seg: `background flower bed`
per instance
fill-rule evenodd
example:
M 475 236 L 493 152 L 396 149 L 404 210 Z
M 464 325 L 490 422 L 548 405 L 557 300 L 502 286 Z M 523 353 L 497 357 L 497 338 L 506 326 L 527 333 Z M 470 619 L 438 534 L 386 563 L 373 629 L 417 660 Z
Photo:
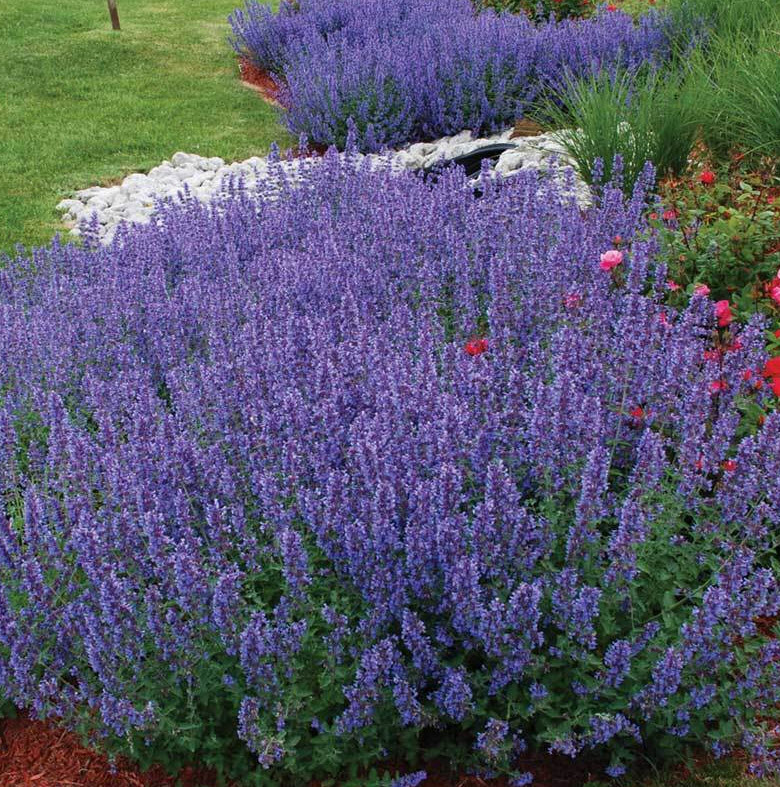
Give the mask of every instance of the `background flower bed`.
M 636 22 L 626 13 L 604 11 L 591 19 L 533 22 L 523 15 L 497 14 L 490 9 L 477 13 L 470 0 L 438 0 L 422 3 L 411 0 L 373 0 L 354 4 L 348 0 L 312 0 L 282 4 L 278 14 L 252 0 L 231 16 L 234 48 L 277 79 L 288 128 L 318 144 L 345 146 L 349 119 L 357 126 L 359 148 L 370 151 L 415 139 L 430 139 L 470 129 L 482 135 L 514 123 L 543 92 L 560 85 L 564 75 L 581 76 L 619 66 L 633 70 L 643 64 L 661 62 L 669 55 L 669 31 L 664 16 L 649 13 Z
M 755 386 L 767 365 L 765 323 L 759 316 L 740 326 L 704 295 L 693 295 L 680 313 L 666 306 L 667 272 L 645 218 L 648 171 L 631 200 L 611 186 L 586 216 L 529 172 L 474 199 L 461 174 L 448 172 L 433 188 L 415 176 L 361 171 L 331 155 L 281 201 L 258 201 L 241 192 L 212 209 L 194 203 L 165 211 L 163 224 L 129 231 L 106 250 L 55 246 L 0 269 L 0 392 L 0 488 L 3 503 L 0 638 L 3 687 L 16 706 L 63 719 L 113 750 L 175 769 L 194 760 L 255 785 L 328 776 L 396 757 L 412 762 L 426 753 L 525 779 L 512 765 L 524 747 L 600 755 L 615 776 L 640 752 L 659 759 L 703 741 L 718 753 L 743 744 L 764 768 L 773 763 L 761 721 L 776 717 L 778 646 L 753 620 L 778 612 L 775 485 L 780 472 L 780 420 L 770 386 Z

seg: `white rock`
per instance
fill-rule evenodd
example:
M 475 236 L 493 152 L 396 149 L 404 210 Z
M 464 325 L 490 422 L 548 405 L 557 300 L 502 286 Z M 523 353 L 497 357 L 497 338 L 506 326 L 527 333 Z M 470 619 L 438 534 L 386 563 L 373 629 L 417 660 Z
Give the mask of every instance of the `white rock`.
M 75 215 L 84 208 L 84 204 L 79 200 L 71 198 L 67 198 L 59 202 L 56 207 L 57 211 Z
M 471 153 L 474 150 L 478 149 L 481 145 L 469 142 L 456 144 L 448 148 L 447 155 L 448 158 L 453 158 Z
M 92 197 L 100 194 L 104 190 L 103 187 L 98 186 L 94 186 L 86 189 L 81 190 L 76 193 L 76 196 L 82 200 L 85 201 Z
M 121 193 L 120 185 L 116 185 L 107 188 L 102 191 L 98 196 L 104 200 L 109 206 L 113 204 L 113 202 L 117 195 Z
M 219 157 L 210 157 L 212 158 L 205 159 L 203 164 L 202 169 L 213 172 L 225 165 L 225 163 L 223 159 Z
M 119 208 L 119 212 L 120 212 L 126 215 L 144 209 L 144 203 L 139 199 L 134 197 L 126 199 L 126 203 Z
M 109 203 L 104 199 L 102 195 L 98 195 L 90 198 L 87 202 L 87 209 L 94 211 L 102 211 L 107 208 Z
M 436 149 L 436 143 L 416 143 L 406 148 L 406 152 L 415 156 L 426 157 Z
M 201 171 L 195 167 L 191 165 L 185 165 L 187 166 L 180 167 L 175 170 L 176 176 L 180 181 L 185 181 L 197 175 Z
M 416 169 L 421 167 L 423 163 L 423 156 L 413 154 L 407 150 L 405 151 L 401 151 L 392 158 L 393 163 L 396 163 L 402 167 L 408 169 Z
M 181 201 L 187 195 L 205 204 L 219 200 L 231 192 L 231 184 L 241 181 L 246 189 L 274 198 L 280 193 L 285 183 L 293 185 L 301 181 L 309 171 L 318 165 L 319 159 L 282 160 L 270 165 L 265 157 L 254 156 L 244 161 L 226 164 L 220 157 L 207 158 L 179 151 L 146 173 L 130 174 L 120 185 L 106 188 L 95 186 L 76 193 L 75 199 L 62 200 L 57 207 L 65 213 L 64 220 L 71 216 L 86 220 L 98 210 L 98 231 L 103 242 L 109 242 L 120 223 L 150 223 L 160 200 Z M 509 128 L 496 134 L 475 139 L 469 130 L 431 142 L 415 143 L 405 148 L 379 155 L 350 154 L 356 164 L 365 159 L 371 168 L 387 167 L 395 173 L 428 167 L 437 162 L 470 153 L 484 146 L 509 140 L 513 129 Z M 548 171 L 553 156 L 563 161 L 565 153 L 559 143 L 546 133 L 535 137 L 511 139 L 517 147 L 502 154 L 494 170 L 507 178 L 528 167 Z M 575 181 L 574 196 L 584 205 L 589 198 L 589 189 L 580 181 Z M 553 177 L 560 179 L 562 170 L 556 168 Z
M 442 151 L 437 149 L 428 155 L 425 158 L 424 157 L 422 167 L 427 168 L 434 165 L 435 163 L 444 161 L 445 157 Z
M 196 189 L 202 185 L 206 181 L 213 179 L 214 175 L 214 171 L 199 171 L 185 182 L 190 189 Z
M 140 211 L 134 211 L 136 212 L 126 213 L 125 220 L 137 223 L 148 224 L 151 220 L 151 216 L 150 212 Z
M 182 181 L 174 175 L 167 175 L 158 179 L 154 183 L 153 191 L 150 193 L 164 193 L 176 190 L 181 187 Z
M 465 130 L 449 138 L 449 144 L 452 145 L 461 144 L 469 142 L 473 139 L 472 134 L 470 130 Z
M 501 154 L 495 166 L 495 171 L 503 175 L 516 171 L 522 168 L 527 154 L 521 150 L 509 150 Z
M 535 147 L 553 155 L 561 156 L 565 156 L 567 155 L 565 147 L 556 139 L 546 135 L 541 136 L 533 139 L 535 140 Z
M 177 152 L 172 156 L 171 163 L 174 167 L 181 167 L 189 165 L 193 166 L 196 168 L 201 168 L 204 159 L 196 154 L 191 154 L 183 152 Z
M 177 169 L 167 163 L 164 163 L 152 169 L 148 172 L 148 177 L 157 180 L 159 180 L 167 176 L 177 177 Z
M 138 191 L 140 189 L 146 189 L 155 182 L 146 175 L 139 173 L 132 174 L 125 178 L 121 185 L 121 190 L 127 194 Z

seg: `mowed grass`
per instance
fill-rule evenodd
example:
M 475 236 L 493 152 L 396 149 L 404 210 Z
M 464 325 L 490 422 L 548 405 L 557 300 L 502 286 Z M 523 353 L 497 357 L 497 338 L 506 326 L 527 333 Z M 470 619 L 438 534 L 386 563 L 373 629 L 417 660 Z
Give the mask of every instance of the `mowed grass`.
M 64 230 L 54 206 L 75 190 L 97 184 L 109 184 L 134 171 L 146 171 L 179 150 L 234 160 L 264 154 L 274 139 L 284 147 L 294 142 L 281 125 L 275 110 L 239 82 L 235 57 L 226 40 L 229 30 L 226 17 L 239 3 L 235 0 L 117 0 L 122 30 L 112 32 L 106 0 L 0 0 L 0 251 L 10 252 L 17 243 L 29 246 L 47 243 L 56 232 Z

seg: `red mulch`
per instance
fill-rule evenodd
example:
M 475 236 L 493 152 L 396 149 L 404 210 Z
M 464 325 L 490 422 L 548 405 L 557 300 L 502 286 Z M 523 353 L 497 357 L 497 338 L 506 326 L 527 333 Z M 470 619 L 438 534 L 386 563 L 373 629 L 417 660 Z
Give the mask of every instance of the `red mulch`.
M 165 775 L 161 769 L 155 767 L 144 773 L 127 761 L 120 760 L 113 769 L 106 757 L 82 746 L 78 737 L 51 724 L 25 718 L 0 720 L 0 787 L 176 787 L 176 779 Z M 188 768 L 180 774 L 182 787 L 211 787 L 217 784 L 215 774 Z
M 278 106 L 282 106 L 279 100 L 279 87 L 268 72 L 257 67 L 247 57 L 239 57 L 238 65 L 242 82 L 256 90 L 269 102 Z
M 112 769 L 107 757 L 83 746 L 77 736 L 50 723 L 23 718 L 0 720 L 0 787 L 177 787 L 177 780 L 155 767 L 144 773 L 121 757 Z M 589 769 L 587 765 L 560 756 L 530 755 L 523 766 L 534 774 L 534 787 L 575 787 L 597 777 L 599 769 Z M 426 766 L 429 775 L 421 787 L 506 787 L 506 779 L 484 780 L 475 776 L 454 775 L 443 765 Z M 217 787 L 215 773 L 188 767 L 179 775 L 182 787 Z
M 258 92 L 266 101 L 280 108 L 285 108 L 279 99 L 280 90 L 277 84 L 268 72 L 255 66 L 247 57 L 238 57 L 238 65 L 242 83 Z M 322 155 L 328 150 L 326 146 L 310 143 L 305 151 L 297 147 L 291 151 L 294 158 Z

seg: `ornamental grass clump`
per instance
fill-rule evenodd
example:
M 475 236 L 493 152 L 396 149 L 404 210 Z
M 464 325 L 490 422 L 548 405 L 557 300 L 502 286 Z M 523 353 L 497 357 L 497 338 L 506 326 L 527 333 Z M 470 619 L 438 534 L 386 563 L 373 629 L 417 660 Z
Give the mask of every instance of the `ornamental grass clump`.
M 598 161 L 608 162 L 602 173 L 608 180 L 612 175 L 611 161 L 620 156 L 624 187 L 630 193 L 643 171 L 646 161 L 653 161 L 658 177 L 681 175 L 689 166 L 689 158 L 701 125 L 702 110 L 706 100 L 698 93 L 699 83 L 675 73 L 643 70 L 639 72 L 620 69 L 611 72 L 605 71 L 578 78 L 569 73 L 562 86 L 541 101 L 533 114 L 556 130 L 553 135 L 567 152 L 582 179 L 590 184 Z
M 357 5 L 349 0 L 309 0 L 295 4 L 283 4 L 277 15 L 253 0 L 231 16 L 234 49 L 273 75 L 279 86 L 288 128 L 318 144 L 345 147 L 348 123 L 354 123 L 358 133 L 356 141 L 362 150 L 371 151 L 417 139 L 430 139 L 470 129 L 475 133 L 491 133 L 518 120 L 539 96 L 560 85 L 566 74 L 584 75 L 621 68 L 633 70 L 644 64 L 663 62 L 669 51 L 668 25 L 659 14 L 650 14 L 635 23 L 628 14 L 604 12 L 588 20 L 547 21 L 536 25 L 524 15 L 498 14 L 489 9 L 478 13 L 469 0 L 439 0 L 423 3 L 412 0 L 372 0 Z
M 407 762 L 415 784 L 426 754 L 528 783 L 522 752 L 539 750 L 594 757 L 616 777 L 640 754 L 660 762 L 698 744 L 720 754 L 745 746 L 758 771 L 776 767 L 768 729 L 777 717 L 780 644 L 767 633 L 780 604 L 776 571 L 780 421 L 772 388 L 755 384 L 771 366 L 760 316 L 741 325 L 701 292 L 676 311 L 663 304 L 667 274 L 644 218 L 648 169 L 629 200 L 616 185 L 606 187 L 586 214 L 550 179 L 525 170 L 506 183 L 485 183 L 477 200 L 460 170 L 445 171 L 433 187 L 414 174 L 370 170 L 331 152 L 299 183 L 256 198 L 241 189 L 217 204 L 168 206 L 150 226 L 121 230 L 110 247 L 53 246 L 0 267 L 0 686 L 18 707 L 72 726 L 109 750 L 172 769 L 196 760 L 248 785 L 294 784 L 337 776 L 342 784 L 388 784 L 395 775 L 376 763 Z

